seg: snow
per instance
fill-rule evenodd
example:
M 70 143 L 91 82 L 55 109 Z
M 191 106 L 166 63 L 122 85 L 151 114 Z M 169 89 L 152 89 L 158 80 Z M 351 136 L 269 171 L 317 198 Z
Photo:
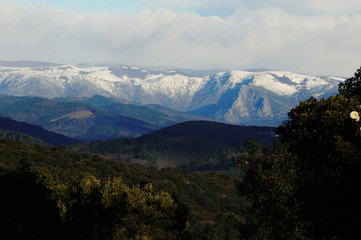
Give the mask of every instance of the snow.
M 249 79 L 253 76 L 253 73 L 244 71 L 232 71 L 230 72 L 231 76 L 229 80 L 231 81 L 229 82 L 235 83 L 239 83 Z
M 312 88 L 319 87 L 317 86 L 327 85 L 327 82 L 325 80 L 321 79 L 314 78 L 310 78 L 306 80 L 306 87 L 309 91 Z
M 106 92 L 116 97 L 132 101 L 142 101 L 138 99 L 147 99 L 147 104 L 153 103 L 167 105 L 171 102 L 179 106 L 179 109 L 186 109 L 191 103 L 194 96 L 199 90 L 209 91 L 208 98 L 216 98 L 226 93 L 228 89 L 233 89 L 237 84 L 241 83 L 260 87 L 282 96 L 290 96 L 297 93 L 301 90 L 310 90 L 317 87 L 327 85 L 332 86 L 346 79 L 338 77 L 318 77 L 302 74 L 280 71 L 255 72 L 241 71 L 236 70 L 228 72 L 221 72 L 212 76 L 204 77 L 192 77 L 174 73 L 165 74 L 161 72 L 143 75 L 139 74 L 143 77 L 130 77 L 125 75 L 121 77 L 112 74 L 108 67 L 79 67 L 71 65 L 61 65 L 63 66 L 36 68 L 22 67 L 8 67 L 0 66 L 0 86 L 4 85 L 2 93 L 10 92 L 15 94 L 20 88 L 24 91 L 31 89 L 32 81 L 37 79 L 48 86 L 52 85 L 58 89 L 63 89 L 58 93 L 54 93 L 56 97 L 64 97 L 67 88 L 78 81 L 91 86 L 97 86 L 91 91 L 105 93 Z M 124 69 L 129 69 L 138 70 L 143 73 L 148 73 L 148 71 L 139 67 L 120 66 Z M 204 85 L 214 82 L 215 89 L 206 90 Z M 7 86 L 4 81 L 11 83 Z M 12 86 L 11 84 L 16 82 L 16 85 Z M 33 95 L 30 91 L 27 95 Z M 44 93 L 47 97 L 49 93 Z
M 101 79 L 105 81 L 114 82 L 120 82 L 129 79 L 125 76 L 124 78 L 120 78 L 113 74 L 111 72 L 108 68 L 105 68 L 101 69 L 97 70 L 99 71 L 95 71 L 91 72 L 90 77 L 95 78 Z
M 274 71 L 270 71 L 269 73 L 281 78 L 287 78 L 291 80 L 293 82 L 297 84 L 301 84 L 304 80 L 311 77 L 311 76 L 300 74 L 292 73 L 292 72 Z
M 277 94 L 282 95 L 290 96 L 298 91 L 294 85 L 290 85 L 283 83 L 279 82 L 275 77 L 270 74 L 259 73 L 255 73 L 254 76 L 253 84 L 256 86 L 260 86 L 264 88 Z
M 170 75 L 166 75 L 159 74 L 161 75 L 148 75 L 144 82 L 142 86 L 145 91 L 152 93 L 157 92 L 165 95 L 172 98 L 179 96 L 189 95 L 193 95 L 202 86 L 203 78 L 189 77 L 177 74 L 169 76 Z

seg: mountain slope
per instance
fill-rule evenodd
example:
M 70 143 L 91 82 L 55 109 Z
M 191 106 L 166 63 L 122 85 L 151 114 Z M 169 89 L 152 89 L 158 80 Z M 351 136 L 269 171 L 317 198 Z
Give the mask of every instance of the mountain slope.
M 242 126 L 206 121 L 191 121 L 173 125 L 150 133 L 148 136 L 160 136 L 166 139 L 164 143 L 166 153 L 164 158 L 159 161 L 160 167 L 183 167 L 189 170 L 196 171 L 227 170 L 236 167 L 231 158 L 233 151 L 243 145 L 246 141 L 255 140 L 264 144 L 269 144 L 277 140 L 274 127 Z
M 234 125 L 216 122 L 206 121 L 190 121 L 173 125 L 153 132 L 147 135 L 167 137 L 170 138 L 194 138 L 205 139 L 203 140 L 218 142 L 230 147 L 237 147 L 243 145 L 244 142 L 250 140 L 255 140 L 265 144 L 269 144 L 276 140 L 275 127 L 242 126 Z
M 94 96 L 90 98 L 73 98 L 49 99 L 34 97 L 20 97 L 6 96 L 0 94 L 0 116 L 9 117 L 21 121 L 41 126 L 46 129 L 52 131 L 68 136 L 82 140 L 102 140 L 111 138 L 128 137 L 135 137 L 163 127 L 190 120 L 203 120 L 208 118 L 179 112 L 163 107 L 156 105 L 145 106 L 113 98 L 106 98 L 102 96 Z
M 54 146 L 51 144 L 46 142 L 41 140 L 41 139 L 33 137 L 27 134 L 15 131 L 11 131 L 0 129 L 0 138 L 10 139 L 16 141 L 21 141 L 30 144 L 37 144 L 42 146 L 49 147 Z
M 13 101 L 7 101 L 8 104 L 2 103 L 2 108 L 0 108 L 0 116 L 9 117 L 19 121 L 25 122 L 41 126 L 47 130 L 59 133 L 80 140 L 100 139 L 99 140 L 118 137 L 133 137 L 150 132 L 157 127 L 149 123 L 136 119 L 82 104 L 73 102 L 60 102 L 47 99 L 30 97 L 24 98 L 17 98 Z
M 344 79 L 335 77 L 316 77 L 286 72 L 269 71 L 267 72 L 256 72 L 230 71 L 232 72 L 221 73 L 210 76 L 206 85 L 199 91 L 195 95 L 191 104 L 191 114 L 199 114 L 232 123 L 250 125 L 256 124 L 261 125 L 276 126 L 286 119 L 287 112 L 301 101 L 311 96 L 318 97 L 326 97 L 336 93 L 338 85 Z
M 59 100 L 69 102 L 77 102 L 81 103 L 108 111 L 140 120 L 150 123 L 160 128 L 172 125 L 181 122 L 193 120 L 210 120 L 210 118 L 180 112 L 172 110 L 168 108 L 153 104 L 154 105 L 143 105 L 132 102 L 127 101 L 114 98 L 108 98 L 98 95 L 92 97 L 74 98 L 64 98 Z
M 275 128 L 271 127 L 240 126 L 208 121 L 190 121 L 173 125 L 133 139 L 111 139 L 104 141 L 98 141 L 87 143 L 80 143 L 70 146 L 74 151 L 87 152 L 99 154 L 112 159 L 125 161 L 129 163 L 139 163 L 153 166 L 166 167 L 182 167 L 194 171 L 226 170 L 236 167 L 231 157 L 237 148 L 243 145 L 245 141 L 252 140 L 256 140 L 267 145 L 278 139 L 275 133 Z
M 32 142 L 42 144 L 41 142 L 34 142 L 34 139 L 30 139 L 29 136 L 36 138 L 41 140 L 52 145 L 66 145 L 73 144 L 77 142 L 76 140 L 56 133 L 48 131 L 38 126 L 33 125 L 23 122 L 16 121 L 8 118 L 4 118 L 0 117 L 0 130 L 7 130 L 2 132 L 2 137 L 12 136 L 18 138 L 22 138 L 29 139 L 30 143 Z M 21 137 L 20 133 L 28 135 L 28 136 L 22 136 Z
M 338 77 L 318 77 L 288 72 L 274 71 L 252 72 L 238 71 L 221 72 L 204 77 L 205 72 L 189 71 L 168 68 L 160 70 L 126 66 L 83 66 L 63 65 L 55 66 L 51 65 L 28 67 L 16 67 L 0 66 L 0 93 L 19 96 L 33 95 L 47 97 L 90 97 L 94 95 L 100 95 L 108 97 L 113 97 L 143 104 L 156 104 L 179 111 L 190 112 L 237 124 L 278 125 L 286 118 L 286 113 L 300 101 L 312 96 L 317 97 L 328 96 L 336 93 L 338 84 L 346 79 Z

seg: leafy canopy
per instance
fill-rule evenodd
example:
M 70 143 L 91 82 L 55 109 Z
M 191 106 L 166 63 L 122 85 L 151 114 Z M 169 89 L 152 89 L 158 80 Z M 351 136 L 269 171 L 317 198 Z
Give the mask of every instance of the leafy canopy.
M 355 72 L 354 76 L 348 79 L 343 83 L 339 84 L 339 93 L 347 97 L 356 97 L 359 99 L 361 99 L 361 67 Z
M 340 95 L 318 100 L 312 97 L 302 102 L 288 113 L 288 119 L 277 130 L 280 141 L 267 148 L 251 144 L 246 147 L 239 155 L 238 160 L 246 174 L 242 187 L 253 199 L 253 207 L 257 209 L 254 222 L 258 227 L 254 239 L 361 239 L 361 235 L 359 231 L 361 210 L 361 198 L 358 193 L 361 180 L 359 174 L 361 170 L 361 143 L 360 124 L 350 118 L 350 112 L 355 110 L 360 111 L 361 82 L 360 78 L 361 69 L 358 69 L 354 77 L 339 85 Z

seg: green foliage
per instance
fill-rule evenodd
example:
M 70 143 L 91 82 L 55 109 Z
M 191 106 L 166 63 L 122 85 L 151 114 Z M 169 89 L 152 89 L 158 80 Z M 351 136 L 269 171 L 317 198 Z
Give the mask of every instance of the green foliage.
M 182 166 L 186 170 L 194 172 L 198 171 L 203 172 L 209 172 L 214 171 L 221 172 L 227 174 L 231 174 L 229 175 L 239 177 L 243 176 L 242 171 L 235 171 L 240 169 L 235 165 L 232 157 L 236 152 L 239 149 L 235 147 L 229 147 L 227 148 L 223 148 L 217 151 L 207 154 L 196 159 L 189 163 Z M 231 171 L 234 170 L 234 172 Z
M 57 204 L 55 200 L 51 198 L 51 191 L 43 182 L 39 180 L 36 173 L 32 172 L 22 163 L 15 171 L 7 172 L 0 171 L 0 188 L 1 192 L 0 197 L 0 239 L 61 239 L 62 233 L 61 220 L 57 210 Z
M 357 174 L 361 169 L 361 137 L 358 123 L 352 120 L 349 115 L 351 111 L 357 110 L 360 103 L 356 98 L 347 98 L 342 95 L 316 101 L 312 99 L 303 102 L 289 114 L 290 120 L 277 130 L 283 143 L 288 145 L 289 152 L 297 156 L 297 166 L 301 175 L 297 197 L 303 204 L 304 211 L 308 213 L 313 223 L 316 237 L 323 237 L 330 238 L 334 237 L 355 239 L 360 237 L 359 233 L 351 230 L 361 225 L 359 218 L 361 211 L 358 203 L 361 199 L 356 190 L 361 182 Z
M 341 95 L 338 96 L 333 96 L 328 99 L 322 99 L 318 101 L 313 97 L 301 103 L 289 113 L 289 120 L 285 121 L 283 125 L 279 127 L 277 131 L 282 141 L 289 144 L 293 152 L 306 161 L 314 159 L 320 159 L 321 161 L 328 156 L 331 156 L 336 162 L 338 157 L 343 162 L 341 154 L 346 154 L 347 148 L 351 152 L 355 152 L 352 146 L 356 146 L 360 139 L 358 124 L 352 120 L 349 115 L 351 112 L 358 109 L 359 102 L 353 98 L 349 99 Z M 350 146 L 345 149 L 340 148 L 341 145 Z M 331 153 L 336 155 L 331 155 Z
M 169 194 L 163 192 L 159 194 L 154 194 L 152 185 L 148 184 L 141 188 L 138 186 L 128 187 L 122 182 L 121 178 L 108 179 L 103 183 L 90 174 L 84 174 L 72 181 L 68 188 L 64 201 L 66 210 L 64 214 L 65 222 L 72 237 L 77 236 L 83 239 L 180 239 L 188 233 L 184 230 L 185 225 L 176 225 L 177 219 L 177 206 Z
M 254 200 L 252 208 L 256 210 L 254 224 L 258 225 L 257 236 L 255 239 L 302 239 L 308 236 L 310 224 L 307 219 L 303 219 L 302 205 L 296 196 L 298 190 L 299 178 L 299 171 L 296 164 L 296 160 L 295 156 L 287 152 L 285 145 L 276 143 L 266 148 L 256 142 L 249 142 L 241 152 L 238 159 L 240 164 L 246 173 L 244 180 L 244 184 L 241 185 L 241 191 L 249 194 Z
M 124 139 L 113 139 L 102 141 L 96 141 L 88 143 L 79 143 L 69 146 L 69 148 L 75 151 L 82 152 L 86 152 L 104 155 L 107 156 L 111 155 L 114 158 L 118 160 L 118 158 L 126 156 L 128 159 L 129 157 L 141 159 L 146 161 L 145 166 L 153 166 L 157 167 L 159 162 L 166 154 L 164 143 L 165 139 L 159 136 L 150 136 L 144 135 L 138 138 Z
M 31 144 L 38 144 L 40 145 L 49 147 L 52 146 L 51 144 L 43 141 L 41 139 L 35 138 L 27 134 L 21 133 L 22 132 L 9 131 L 0 129 L 0 138 L 6 138 L 11 139 L 17 141 L 22 141 Z
M 348 79 L 344 82 L 339 84 L 339 93 L 347 97 L 357 97 L 360 101 L 361 97 L 361 66 L 356 72 L 353 77 L 352 77 Z
M 212 173 L 205 174 L 197 173 L 190 173 L 180 169 L 168 168 L 159 169 L 154 167 L 145 168 L 139 165 L 130 165 L 104 159 L 98 156 L 85 153 L 76 153 L 69 151 L 64 147 L 54 147 L 50 148 L 18 142 L 7 139 L 0 139 L 0 170 L 5 174 L 15 171 L 22 159 L 31 164 L 30 171 L 36 173 L 36 182 L 40 183 L 48 190 L 44 197 L 52 201 L 62 222 L 59 226 L 63 234 L 73 232 L 82 238 L 99 239 L 108 239 L 115 236 L 125 239 L 135 236 L 134 229 L 137 228 L 138 233 L 145 237 L 156 233 L 170 239 L 179 233 L 180 239 L 186 239 L 189 231 L 193 239 L 202 239 L 214 236 L 230 236 L 230 239 L 237 239 L 240 224 L 246 226 L 248 199 L 238 195 L 237 186 L 241 180 L 229 176 Z M 138 196 L 149 196 L 151 200 L 144 202 L 130 202 Z M 153 220 L 163 227 L 152 225 Z M 167 204 L 162 206 L 162 201 Z M 12 181 L 17 182 L 16 177 Z M 70 235 L 63 238 L 71 238 Z
M 87 173 L 82 174 L 66 184 L 57 180 L 48 172 L 41 171 L 37 173 L 20 165 L 20 168 L 12 172 L 0 175 L 0 188 L 7 191 L 0 198 L 0 211 L 1 215 L 0 234 L 1 239 L 125 239 L 186 239 L 188 233 L 185 228 L 185 224 L 179 221 L 179 215 L 178 206 L 168 194 L 163 192 L 159 194 L 154 193 L 152 185 L 148 184 L 141 188 L 139 186 L 127 187 L 120 178 L 109 179 L 103 183 L 92 175 Z
M 257 231 L 252 236 L 253 239 L 360 239 L 361 235 L 358 229 L 361 225 L 360 217 L 361 211 L 360 203 L 361 199 L 358 193 L 358 189 L 361 183 L 359 175 L 361 168 L 361 143 L 360 124 L 350 118 L 350 111 L 359 110 L 360 103 L 348 86 L 342 84 L 340 93 L 346 94 L 318 100 L 311 98 L 302 102 L 295 108 L 290 111 L 288 119 L 276 130 L 281 140 L 267 149 L 253 143 L 248 145 L 240 153 L 237 159 L 247 174 L 240 188 L 251 196 L 255 213 L 252 218 Z
M 60 146 L 48 148 L 38 145 L 32 145 L 18 141 L 14 141 L 7 139 L 0 139 L 0 163 L 2 163 L 4 169 L 11 171 L 15 169 L 20 161 L 27 161 L 33 168 L 40 169 L 46 169 L 55 175 L 62 179 L 70 179 L 70 178 L 78 175 L 82 171 L 91 173 L 97 177 L 104 178 L 108 177 L 109 175 L 116 176 L 120 175 L 119 170 L 120 166 L 116 162 L 103 159 L 98 156 L 85 153 L 81 154 L 67 151 L 64 146 Z
M 232 160 L 231 156 L 237 148 L 243 144 L 248 139 L 255 139 L 265 143 L 270 143 L 277 138 L 274 133 L 275 128 L 269 127 L 236 126 L 227 124 L 205 121 L 192 121 L 171 126 L 147 135 L 131 139 L 113 139 L 102 141 L 98 141 L 87 143 L 80 143 L 70 146 L 70 149 L 81 152 L 87 152 L 94 153 L 117 160 L 121 160 L 130 163 L 138 162 L 148 167 L 153 166 L 167 167 L 168 166 L 180 167 L 192 171 L 202 171 L 200 172 L 213 171 L 231 173 L 235 176 L 242 176 L 241 171 L 237 171 L 236 166 Z M 125 161 L 130 157 L 135 161 L 133 162 Z
M 74 143 L 78 142 L 76 140 L 53 132 L 50 132 L 38 126 L 33 125 L 23 122 L 16 121 L 12 119 L 0 117 L 0 136 L 17 140 L 28 141 L 26 142 L 40 144 L 45 146 L 58 145 L 65 145 Z

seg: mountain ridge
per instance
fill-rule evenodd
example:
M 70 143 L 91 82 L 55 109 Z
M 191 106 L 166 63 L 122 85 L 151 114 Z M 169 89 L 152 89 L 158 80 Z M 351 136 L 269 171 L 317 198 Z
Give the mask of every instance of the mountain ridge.
M 326 97 L 337 93 L 338 84 L 346 79 L 339 77 L 327 76 L 319 77 L 282 71 L 259 71 L 251 72 L 235 70 L 231 71 L 212 72 L 180 69 L 174 68 L 154 69 L 123 65 L 117 66 L 91 66 L 60 65 L 52 66 L 47 65 L 32 67 L 14 67 L 0 66 L 0 93 L 9 95 L 22 96 L 35 95 L 49 98 L 60 97 L 90 97 L 97 95 L 108 97 L 113 97 L 141 104 L 157 104 L 178 111 L 195 113 L 219 120 L 241 125 L 270 125 L 277 126 L 287 117 L 286 113 L 300 101 L 313 96 L 317 98 Z M 213 111 L 202 111 L 211 107 Z
M 161 106 L 153 105 L 145 106 L 117 99 L 106 98 L 102 96 L 94 96 L 91 98 L 69 98 L 49 99 L 37 97 L 18 97 L 3 95 L 0 94 L 0 116 L 13 118 L 18 121 L 26 122 L 30 124 L 38 125 L 48 130 L 83 141 L 99 140 L 103 140 L 111 138 L 136 137 L 158 129 L 167 126 L 184 121 L 195 120 L 206 120 L 207 118 L 174 111 Z

